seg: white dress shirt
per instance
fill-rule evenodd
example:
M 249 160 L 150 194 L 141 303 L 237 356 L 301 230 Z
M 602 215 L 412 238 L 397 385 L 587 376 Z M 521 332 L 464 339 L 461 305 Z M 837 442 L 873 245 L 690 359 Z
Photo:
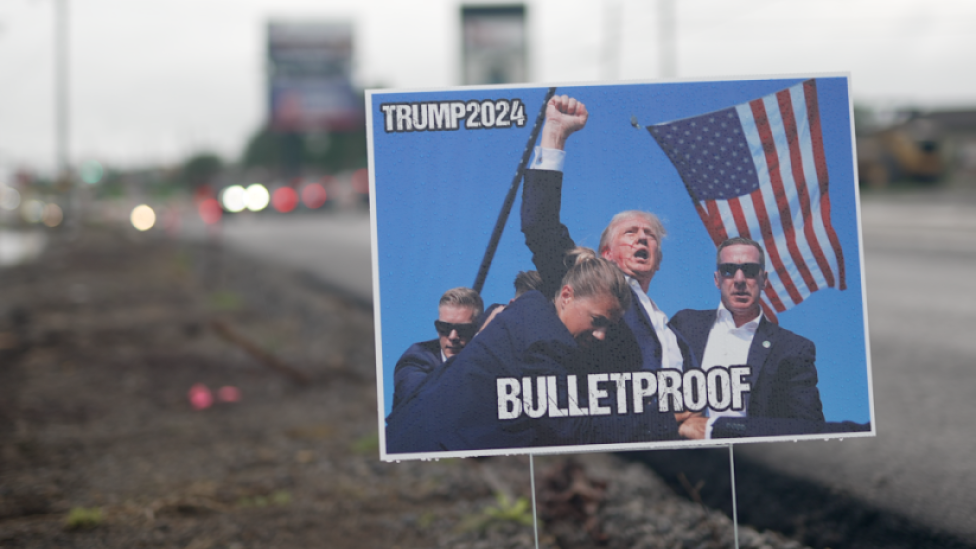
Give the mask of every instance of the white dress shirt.
M 717 365 L 725 367 L 747 364 L 750 347 L 762 316 L 762 312 L 754 319 L 737 328 L 731 313 L 721 302 L 716 312 L 716 319 L 710 331 L 702 360 L 702 369 L 706 372 Z M 746 417 L 746 409 L 738 411 L 729 409 L 721 411 L 706 410 L 709 418 L 706 428 L 706 438 L 712 438 L 713 424 L 721 417 Z
M 566 153 L 562 150 L 544 148 L 536 146 L 534 150 L 534 154 L 532 160 L 529 165 L 529 169 L 551 170 L 562 172 L 565 160 Z
M 683 370 L 683 359 L 675 335 L 667 325 L 668 319 L 667 315 L 660 310 L 653 301 L 643 290 L 635 279 L 626 276 L 628 283 L 635 292 L 648 316 L 662 346 L 662 367 Z M 566 154 L 563 150 L 536 147 L 529 168 L 545 170 L 563 171 Z

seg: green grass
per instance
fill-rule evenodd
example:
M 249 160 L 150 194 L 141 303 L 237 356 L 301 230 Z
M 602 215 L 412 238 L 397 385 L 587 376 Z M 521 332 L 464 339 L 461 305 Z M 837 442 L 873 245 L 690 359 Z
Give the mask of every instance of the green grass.
M 213 293 L 209 296 L 209 304 L 212 309 L 219 311 L 237 311 L 243 308 L 244 302 L 243 298 L 235 292 L 227 290 L 220 290 Z
M 272 506 L 285 506 L 291 503 L 293 498 L 291 493 L 286 490 L 278 490 L 268 495 L 259 495 L 252 497 L 243 497 L 237 500 L 236 505 L 242 508 L 262 508 Z
M 361 454 L 368 454 L 377 452 L 379 448 L 379 440 L 378 433 L 375 432 L 359 438 L 353 442 L 351 448 L 354 453 Z
M 491 524 L 501 522 L 512 522 L 522 525 L 532 526 L 533 522 L 533 517 L 530 504 L 527 498 L 520 497 L 512 501 L 503 493 L 496 493 L 497 505 L 485 507 L 480 514 L 466 516 L 462 521 L 460 527 L 462 531 L 474 530 L 483 531 Z
M 103 521 L 103 511 L 99 508 L 73 507 L 66 518 L 65 525 L 67 529 L 74 530 L 83 530 L 92 529 L 100 525 Z

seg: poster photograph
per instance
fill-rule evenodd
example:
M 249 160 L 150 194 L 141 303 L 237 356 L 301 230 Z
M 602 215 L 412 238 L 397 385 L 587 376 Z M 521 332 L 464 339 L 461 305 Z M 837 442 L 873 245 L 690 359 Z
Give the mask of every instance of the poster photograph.
M 383 460 L 687 447 L 745 442 L 873 436 L 875 431 L 849 76 L 843 74 L 698 81 L 469 87 L 419 91 L 373 90 L 367 93 L 380 449 Z

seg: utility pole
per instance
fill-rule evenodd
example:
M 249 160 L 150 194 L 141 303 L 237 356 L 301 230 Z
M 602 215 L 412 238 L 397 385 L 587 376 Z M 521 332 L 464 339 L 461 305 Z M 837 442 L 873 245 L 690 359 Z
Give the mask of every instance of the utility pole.
M 660 76 L 664 78 L 673 78 L 677 76 L 677 54 L 676 31 L 676 11 L 674 0 L 658 0 L 659 14 L 659 54 Z
M 602 56 L 602 66 L 601 77 L 605 80 L 615 80 L 620 78 L 620 44 L 622 32 L 621 27 L 621 7 L 617 0 L 604 0 L 603 4 L 604 34 L 604 40 Z
M 56 21 L 55 30 L 55 67 L 56 151 L 57 168 L 60 176 L 67 176 L 69 160 L 69 140 L 68 135 L 69 131 L 68 122 L 69 117 L 68 90 L 68 17 L 66 0 L 54 0 Z
M 73 178 L 70 170 L 69 85 L 69 41 L 68 8 L 67 0 L 53 0 L 55 12 L 54 52 L 55 58 L 55 133 L 56 174 L 55 180 L 65 183 L 68 189 L 69 197 L 66 219 L 68 225 L 75 234 L 80 224 L 81 202 L 80 190 L 72 183 Z

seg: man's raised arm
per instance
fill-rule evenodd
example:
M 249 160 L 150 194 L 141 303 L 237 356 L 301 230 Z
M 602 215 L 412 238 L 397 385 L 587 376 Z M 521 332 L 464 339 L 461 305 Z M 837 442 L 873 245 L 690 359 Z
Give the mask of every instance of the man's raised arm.
M 521 229 L 525 236 L 527 246 L 533 254 L 533 262 L 542 278 L 541 292 L 550 298 L 556 294 L 566 269 L 563 263 L 563 257 L 566 251 L 573 248 L 575 244 L 567 229 L 560 221 L 562 170 L 564 151 L 568 137 L 585 126 L 588 116 L 585 105 L 573 98 L 564 95 L 552 97 L 547 105 L 546 118 L 539 147 L 535 150 L 535 157 L 525 173 L 525 182 L 521 212 Z

